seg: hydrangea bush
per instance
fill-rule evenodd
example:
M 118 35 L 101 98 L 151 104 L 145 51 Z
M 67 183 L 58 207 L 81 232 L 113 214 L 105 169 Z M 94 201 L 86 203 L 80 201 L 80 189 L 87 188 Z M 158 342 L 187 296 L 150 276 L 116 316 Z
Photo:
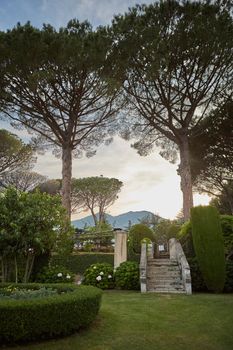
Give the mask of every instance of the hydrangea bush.
M 95 286 L 102 289 L 113 289 L 115 285 L 114 281 L 113 268 L 110 264 L 106 263 L 95 263 L 97 264 L 93 264 L 88 268 L 87 268 L 84 274 L 83 284 Z
M 43 269 L 42 272 L 37 275 L 36 282 L 49 283 L 72 283 L 74 280 L 74 274 L 64 267 L 63 266 L 59 266 L 55 265 L 57 266 L 49 266 Z
M 116 269 L 115 274 L 115 281 L 116 287 L 121 288 L 119 289 L 134 290 L 139 290 L 140 288 L 139 275 L 139 265 L 137 262 L 131 261 L 128 261 L 121 263 L 119 267 Z

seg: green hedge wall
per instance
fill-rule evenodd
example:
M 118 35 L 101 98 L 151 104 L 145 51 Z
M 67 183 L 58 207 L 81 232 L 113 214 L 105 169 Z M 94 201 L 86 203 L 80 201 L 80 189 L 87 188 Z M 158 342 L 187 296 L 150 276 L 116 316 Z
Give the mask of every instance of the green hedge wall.
M 34 289 L 38 289 L 42 287 L 55 288 L 59 293 L 51 296 L 25 300 L 16 299 L 8 300 L 0 299 L 0 343 L 9 343 L 54 337 L 55 336 L 69 334 L 77 330 L 81 327 L 86 327 L 94 320 L 99 310 L 101 301 L 101 290 L 97 288 L 89 286 L 78 286 L 63 284 L 18 284 L 14 286 L 18 288 Z M 0 288 L 5 287 L 9 285 L 4 284 L 0 284 Z
M 193 242 L 198 264 L 202 273 L 203 278 L 209 291 L 220 292 L 223 290 L 225 282 L 225 260 L 223 236 L 219 216 L 217 209 L 211 206 L 199 206 L 191 208 L 191 218 Z
M 88 267 L 93 264 L 98 263 L 108 263 L 112 265 L 113 267 L 114 263 L 114 254 L 96 253 L 89 253 L 85 254 L 81 254 L 71 255 L 67 257 L 63 257 L 58 255 L 54 255 L 51 260 L 51 264 L 54 265 L 64 266 L 65 267 L 72 272 L 76 274 L 83 274 Z

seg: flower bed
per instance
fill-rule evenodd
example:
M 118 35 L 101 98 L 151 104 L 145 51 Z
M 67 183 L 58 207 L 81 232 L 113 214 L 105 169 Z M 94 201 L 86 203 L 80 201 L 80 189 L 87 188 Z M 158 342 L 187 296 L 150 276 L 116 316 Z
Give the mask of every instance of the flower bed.
M 53 290 L 57 291 L 48 295 L 43 294 L 39 297 L 19 298 L 0 298 L 0 343 L 18 342 L 21 341 L 48 338 L 60 335 L 66 335 L 78 330 L 79 328 L 88 326 L 95 318 L 100 308 L 101 296 L 101 290 L 90 286 L 77 286 L 65 284 L 21 284 L 19 285 L 10 285 L 18 290 L 40 290 L 44 288 L 49 290 Z M 0 284 L 0 289 L 4 290 L 9 289 L 9 285 Z

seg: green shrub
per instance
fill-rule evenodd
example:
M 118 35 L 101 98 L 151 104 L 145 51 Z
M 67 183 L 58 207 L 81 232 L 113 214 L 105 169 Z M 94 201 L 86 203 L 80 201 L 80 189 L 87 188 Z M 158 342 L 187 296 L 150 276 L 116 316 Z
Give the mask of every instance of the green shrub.
M 74 274 L 69 271 L 66 267 L 55 265 L 57 266 L 48 266 L 43 269 L 37 276 L 36 278 L 36 282 L 45 283 L 70 283 L 74 281 Z
M 225 259 L 223 239 L 219 216 L 216 208 L 209 206 L 199 206 L 191 209 L 191 215 L 192 231 L 194 247 L 198 263 L 208 290 L 216 292 L 220 292 L 223 290 L 225 281 Z
M 225 292 L 231 292 L 232 294 L 233 290 L 233 261 L 229 260 L 227 261 L 226 262 L 226 279 L 224 289 Z
M 134 261 L 128 261 L 120 264 L 120 266 L 116 269 L 115 274 L 115 281 L 116 287 L 123 289 L 132 290 L 139 290 L 140 288 L 139 264 Z
M 80 254 L 75 254 L 65 257 L 58 255 L 56 255 L 52 256 L 50 263 L 52 267 L 52 265 L 56 265 L 63 266 L 75 274 L 83 274 L 88 267 L 93 264 L 102 263 L 107 263 L 111 265 L 112 267 L 114 264 L 114 254 L 98 253 L 82 253 Z
M 155 239 L 153 231 L 147 226 L 143 224 L 135 224 L 137 225 L 133 225 L 129 232 L 129 236 L 128 240 L 129 250 L 133 252 L 133 253 L 140 254 L 141 250 L 141 241 L 145 238 L 147 238 L 151 240 L 152 242 L 156 240 Z
M 195 257 L 195 253 L 193 245 L 192 234 L 192 228 L 191 221 L 186 221 L 182 226 L 178 234 L 178 238 L 181 244 L 185 254 L 188 257 Z
M 83 284 L 95 286 L 102 289 L 113 289 L 114 287 L 114 277 L 113 268 L 110 264 L 104 263 L 98 263 L 92 265 L 88 268 L 87 269 L 84 274 Z
M 223 235 L 224 242 L 225 252 L 227 258 L 233 258 L 233 216 L 227 215 L 221 215 L 220 218 Z
M 192 258 L 189 258 L 188 261 L 190 268 L 191 275 L 192 291 L 195 292 L 206 292 L 207 290 L 207 288 L 198 264 L 196 256 Z
M 49 284 L 45 285 L 35 284 L 18 284 L 16 288 L 29 289 L 39 289 L 42 287 L 56 289 L 58 293 L 47 297 L 38 298 L 27 300 L 10 300 L 0 299 L 0 343 L 11 343 L 15 342 L 55 337 L 59 335 L 66 335 L 78 330 L 79 328 L 88 326 L 95 318 L 99 310 L 101 301 L 101 290 L 88 286 L 77 286 L 65 284 Z M 4 288 L 8 286 L 1 283 L 0 288 Z

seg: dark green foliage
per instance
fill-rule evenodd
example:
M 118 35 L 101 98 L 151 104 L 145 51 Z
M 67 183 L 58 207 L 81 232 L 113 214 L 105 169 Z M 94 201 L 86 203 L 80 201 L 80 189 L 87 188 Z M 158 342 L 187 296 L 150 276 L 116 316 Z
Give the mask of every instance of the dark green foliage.
M 207 206 L 199 206 L 191 209 L 191 215 L 192 231 L 194 247 L 198 263 L 204 279 L 207 286 L 210 291 L 219 292 L 223 291 L 225 280 L 225 259 L 223 237 L 220 222 L 219 215 L 215 207 Z
M 99 263 L 91 265 L 85 272 L 84 275 L 84 279 L 82 283 L 86 285 L 90 285 L 95 286 L 102 289 L 113 289 L 115 285 L 114 282 L 114 277 L 113 268 L 110 264 L 104 263 Z
M 81 254 L 74 255 L 70 255 L 65 257 L 58 255 L 53 255 L 51 261 L 51 265 L 57 265 L 62 266 L 66 268 L 75 274 L 83 274 L 88 267 L 93 264 L 102 263 L 107 263 L 113 266 L 114 262 L 114 255 L 112 254 L 98 253 L 89 253 L 91 254 L 85 253 L 86 254 L 81 253 Z
M 128 261 L 120 264 L 120 266 L 116 269 L 115 276 L 115 281 L 116 287 L 127 290 L 139 290 L 140 288 L 139 273 L 139 264 L 134 261 Z
M 190 268 L 191 272 L 192 288 L 193 292 L 206 292 L 207 288 L 203 278 L 196 258 L 195 257 L 193 258 L 189 258 L 188 261 Z M 224 292 L 228 292 L 232 293 L 233 291 L 233 261 L 228 260 L 227 262 L 226 260 L 226 277 L 224 289 Z
M 221 215 L 220 218 L 223 235 L 225 251 L 226 257 L 233 260 L 233 216 L 227 215 Z
M 193 248 L 192 231 L 192 226 L 190 221 L 186 221 L 182 226 L 179 233 L 178 234 L 178 238 L 181 244 L 185 254 L 188 257 L 194 257 L 195 255 L 194 246 Z
M 45 283 L 70 283 L 74 281 L 74 274 L 72 273 L 63 266 L 47 266 L 38 274 L 36 278 L 36 282 Z
M 155 241 L 155 237 L 153 231 L 147 226 L 143 224 L 135 224 L 137 225 L 133 225 L 129 232 L 128 244 L 129 246 L 129 251 L 131 251 L 136 254 L 141 252 L 141 242 L 144 238 L 148 238 L 152 241 Z
M 95 318 L 100 308 L 101 296 L 101 291 L 92 287 L 83 286 L 77 287 L 72 285 L 52 284 L 42 285 L 38 284 L 16 285 L 21 288 L 39 289 L 44 286 L 48 288 L 55 288 L 58 292 L 58 294 L 45 298 L 40 298 L 28 300 L 0 300 L 0 343 L 9 343 L 38 339 L 49 338 L 61 335 L 66 335 L 78 330 L 79 328 L 88 326 Z M 3 283 L 0 287 L 6 287 Z
M 224 290 L 225 292 L 229 292 L 232 293 L 233 291 L 233 261 L 229 260 L 226 263 L 226 280 Z
M 189 258 L 188 261 L 190 268 L 191 273 L 192 291 L 195 292 L 202 292 L 207 291 L 207 288 L 202 276 L 196 257 L 192 257 L 194 258 Z

